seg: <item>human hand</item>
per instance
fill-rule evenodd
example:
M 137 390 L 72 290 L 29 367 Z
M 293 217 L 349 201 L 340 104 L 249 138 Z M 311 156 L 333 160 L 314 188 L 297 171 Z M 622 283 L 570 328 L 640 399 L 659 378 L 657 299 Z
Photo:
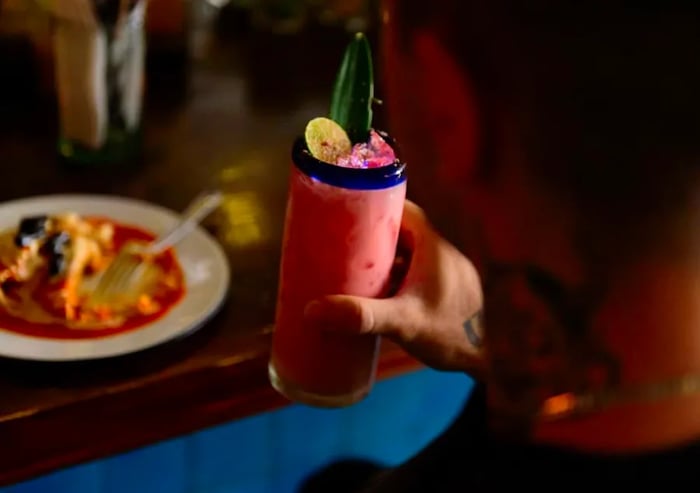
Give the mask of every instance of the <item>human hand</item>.
M 480 311 L 482 303 L 482 291 L 478 274 L 472 263 L 433 229 L 421 209 L 409 200 L 405 202 L 398 250 L 407 250 L 408 268 L 394 295 L 388 298 L 376 299 L 345 295 L 332 295 L 313 301 L 306 306 L 305 314 L 308 326 L 322 330 L 356 334 L 373 334 L 386 337 L 398 343 L 410 354 L 432 368 L 479 373 L 483 365 L 480 347 Z

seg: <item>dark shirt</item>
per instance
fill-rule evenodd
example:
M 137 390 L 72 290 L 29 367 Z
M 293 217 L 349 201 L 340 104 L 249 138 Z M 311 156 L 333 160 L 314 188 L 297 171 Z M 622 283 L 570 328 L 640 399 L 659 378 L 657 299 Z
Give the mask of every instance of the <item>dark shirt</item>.
M 398 493 L 431 492 L 442 493 L 500 491 L 535 487 L 537 491 L 596 491 L 607 490 L 606 486 L 614 486 L 620 491 L 694 491 L 700 489 L 700 442 L 660 453 L 632 455 L 594 455 L 548 446 L 506 443 L 491 436 L 487 431 L 484 387 L 477 386 L 464 409 L 453 425 L 414 458 L 399 467 L 381 473 L 363 493 Z

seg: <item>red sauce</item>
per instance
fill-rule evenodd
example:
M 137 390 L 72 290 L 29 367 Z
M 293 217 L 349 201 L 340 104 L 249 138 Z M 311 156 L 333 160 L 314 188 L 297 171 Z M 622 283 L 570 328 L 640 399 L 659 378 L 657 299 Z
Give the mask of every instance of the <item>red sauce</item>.
M 159 310 L 149 315 L 135 315 L 127 319 L 125 323 L 118 327 L 101 329 L 72 329 L 60 324 L 37 324 L 20 319 L 7 313 L 0 306 L 0 329 L 34 337 L 50 339 L 95 339 L 119 334 L 138 329 L 157 320 L 162 317 L 184 297 L 185 289 L 184 276 L 173 250 L 169 250 L 159 256 L 155 261 L 163 270 L 165 275 L 175 275 L 179 280 L 177 288 L 167 290 L 152 297 L 159 306 Z M 97 217 L 88 218 L 96 223 L 109 222 L 114 225 L 114 244 L 116 251 L 128 241 L 134 240 L 143 241 L 150 241 L 156 238 L 153 234 L 140 228 Z M 47 292 L 57 289 L 46 284 L 45 293 L 37 292 L 34 298 L 46 297 Z

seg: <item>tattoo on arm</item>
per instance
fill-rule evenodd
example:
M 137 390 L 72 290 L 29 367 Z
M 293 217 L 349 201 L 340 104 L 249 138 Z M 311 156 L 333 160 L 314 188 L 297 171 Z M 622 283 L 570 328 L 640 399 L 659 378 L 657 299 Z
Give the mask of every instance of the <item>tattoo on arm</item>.
M 482 311 L 480 311 L 463 323 L 463 327 L 470 343 L 476 348 L 481 348 L 483 344 L 482 333 L 483 335 L 483 316 Z

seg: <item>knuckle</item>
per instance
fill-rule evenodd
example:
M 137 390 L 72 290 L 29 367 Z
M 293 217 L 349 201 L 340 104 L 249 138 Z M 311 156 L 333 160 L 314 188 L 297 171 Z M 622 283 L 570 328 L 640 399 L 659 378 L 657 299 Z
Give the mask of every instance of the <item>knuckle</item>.
M 368 305 L 367 303 L 354 303 L 352 312 L 353 322 L 357 328 L 359 333 L 364 334 L 374 333 L 376 331 L 375 322 L 375 317 L 372 309 Z

